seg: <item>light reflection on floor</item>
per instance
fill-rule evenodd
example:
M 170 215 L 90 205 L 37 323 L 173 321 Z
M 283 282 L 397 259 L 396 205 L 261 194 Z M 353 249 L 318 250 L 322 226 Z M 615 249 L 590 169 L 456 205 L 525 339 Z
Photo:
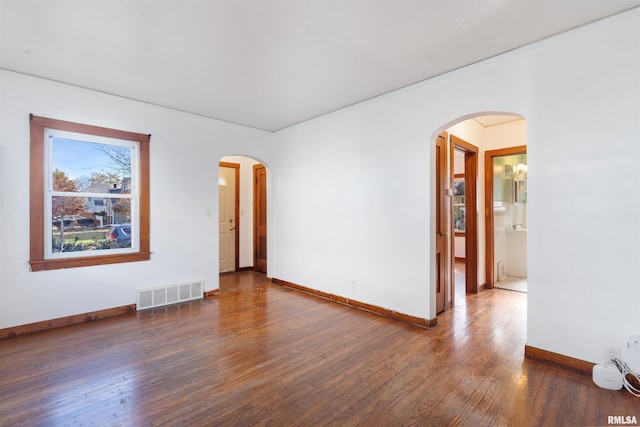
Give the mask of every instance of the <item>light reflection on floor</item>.
M 465 263 L 457 260 L 454 264 L 454 275 L 455 297 L 454 301 L 455 307 L 466 305 L 466 292 L 465 269 Z

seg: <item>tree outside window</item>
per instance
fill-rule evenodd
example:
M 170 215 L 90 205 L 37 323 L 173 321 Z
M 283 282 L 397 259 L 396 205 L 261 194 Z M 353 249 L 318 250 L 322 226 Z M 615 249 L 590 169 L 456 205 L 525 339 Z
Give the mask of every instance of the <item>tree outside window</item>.
M 459 176 L 454 177 L 453 194 L 453 211 L 454 231 L 465 233 L 465 224 L 466 220 L 465 213 L 465 186 L 464 173 Z

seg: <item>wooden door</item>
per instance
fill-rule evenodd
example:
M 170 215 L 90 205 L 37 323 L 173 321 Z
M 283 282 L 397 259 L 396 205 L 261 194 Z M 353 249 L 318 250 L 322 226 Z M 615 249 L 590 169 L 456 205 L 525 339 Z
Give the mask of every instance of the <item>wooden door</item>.
M 450 285 L 449 270 L 450 272 L 449 241 L 447 214 L 450 211 L 449 206 L 449 199 L 446 188 L 447 182 L 447 134 L 443 133 L 437 137 L 435 157 L 436 181 L 436 234 L 435 238 L 436 242 L 436 250 L 435 254 L 436 258 L 436 312 L 439 313 L 445 310 L 447 291 Z
M 236 193 L 237 191 L 236 168 L 232 166 L 222 166 L 222 162 L 219 171 L 219 180 L 218 184 L 219 190 L 219 272 L 227 272 L 236 271 L 237 265 L 237 230 Z
M 465 275 L 466 293 L 477 293 L 479 289 L 478 282 L 478 260 L 477 193 L 478 147 L 451 134 L 450 138 L 451 152 L 455 148 L 464 152 L 464 171 L 465 189 L 464 193 L 465 215 Z
M 254 176 L 254 270 L 267 273 L 267 180 L 266 169 L 263 165 L 259 164 L 253 166 Z

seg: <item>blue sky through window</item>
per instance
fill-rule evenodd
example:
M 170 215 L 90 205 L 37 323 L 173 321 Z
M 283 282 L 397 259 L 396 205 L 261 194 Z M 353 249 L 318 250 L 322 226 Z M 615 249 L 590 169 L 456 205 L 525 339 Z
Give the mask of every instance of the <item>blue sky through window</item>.
M 58 169 L 62 171 L 71 179 L 76 179 L 82 176 L 89 176 L 93 173 L 108 172 L 113 170 L 113 160 L 103 151 L 101 151 L 101 147 L 107 147 L 111 150 L 117 150 L 131 157 L 131 149 L 126 147 L 111 145 L 53 137 L 53 147 L 52 154 L 53 170 Z

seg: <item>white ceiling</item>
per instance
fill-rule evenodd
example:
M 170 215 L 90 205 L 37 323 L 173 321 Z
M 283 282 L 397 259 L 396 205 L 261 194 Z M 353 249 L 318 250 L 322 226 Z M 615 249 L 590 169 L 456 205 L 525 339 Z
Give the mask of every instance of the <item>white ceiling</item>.
M 0 0 L 0 67 L 6 69 L 261 129 L 274 131 L 513 49 L 584 24 L 639 6 L 640 0 L 281 0 Z
M 484 127 L 488 127 L 495 126 L 516 121 L 524 120 L 524 118 L 520 116 L 504 115 L 485 115 L 481 116 L 475 117 L 472 119 L 474 120 Z

